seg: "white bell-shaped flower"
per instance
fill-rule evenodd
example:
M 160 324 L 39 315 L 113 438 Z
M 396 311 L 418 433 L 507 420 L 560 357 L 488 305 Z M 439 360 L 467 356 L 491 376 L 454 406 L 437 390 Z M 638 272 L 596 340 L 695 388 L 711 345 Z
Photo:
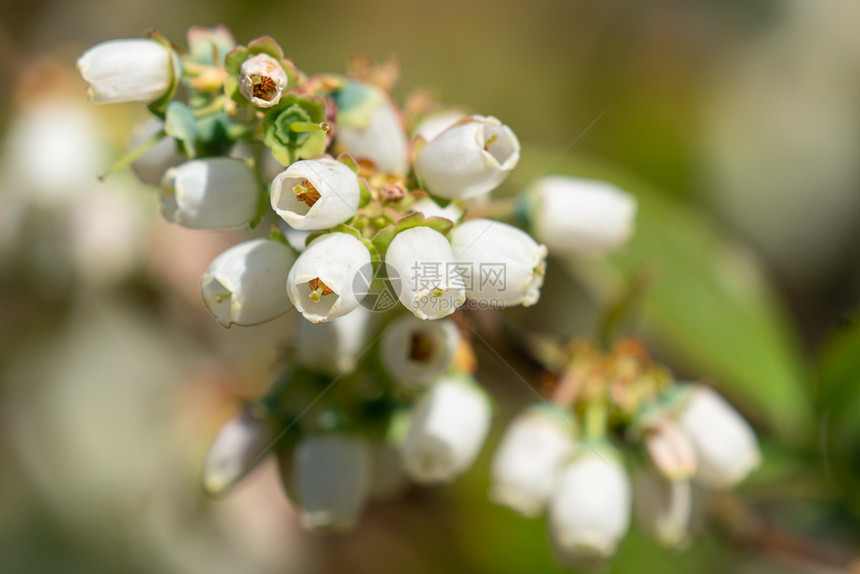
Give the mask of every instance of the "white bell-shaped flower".
M 491 406 L 486 392 L 473 381 L 458 377 L 447 377 L 440 380 L 428 391 L 416 401 L 410 420 L 408 429 L 400 450 L 405 471 L 414 482 L 427 484 L 449 482 L 461 475 L 472 465 L 486 438 L 491 418 Z
M 538 240 L 547 245 L 552 252 L 567 255 L 599 256 L 623 245 L 633 233 L 637 206 L 636 198 L 611 184 L 602 181 L 554 175 L 541 178 L 530 189 L 528 195 L 528 214 L 532 228 Z
M 176 139 L 165 136 L 130 165 L 139 180 L 148 185 L 156 186 L 160 184 L 165 173 L 169 168 L 177 166 L 186 161 L 184 156 L 178 152 Z M 149 118 L 135 129 L 128 150 L 133 150 L 162 131 L 164 127 L 163 122 L 155 118 Z
M 670 481 L 655 473 L 640 468 L 633 474 L 634 496 L 634 517 L 639 527 L 662 546 L 673 549 L 683 547 L 689 539 L 693 507 L 693 492 L 691 483 L 686 480 Z
M 520 144 L 512 130 L 495 118 L 475 115 L 465 118 L 447 129 L 426 144 L 418 153 L 415 164 L 416 171 L 428 192 L 449 199 L 469 199 L 487 193 L 498 187 L 518 163 L 520 155 Z
M 572 416 L 560 407 L 548 405 L 533 405 L 516 417 L 506 431 L 492 461 L 490 496 L 494 502 L 508 507 L 528 517 L 536 516 L 542 512 L 554 490 L 560 473 L 575 451 L 574 432 L 574 422 Z
M 193 160 L 167 170 L 163 179 L 161 196 L 162 210 L 165 219 L 191 229 L 218 229 L 239 227 L 248 224 L 258 216 L 261 190 L 252 170 L 242 161 L 229 158 L 208 158 Z
M 372 473 L 371 458 L 368 445 L 361 439 L 337 433 L 310 436 L 300 441 L 293 454 L 293 482 L 295 501 L 301 510 L 302 523 L 308 528 L 342 530 L 352 528 L 358 520 L 370 494 Z
M 253 105 L 263 108 L 269 108 L 277 105 L 288 83 L 287 75 L 281 63 L 270 55 L 261 53 L 249 58 L 242 63 L 239 76 L 239 90 Z
M 451 246 L 465 284 L 467 298 L 486 303 L 493 308 L 522 304 L 526 307 L 538 302 L 545 275 L 547 247 L 539 244 L 525 232 L 508 224 L 488 219 L 473 219 L 458 225 L 451 233 Z
M 346 315 L 321 323 L 314 323 L 304 320 L 299 321 L 297 339 L 296 358 L 303 365 L 334 376 L 352 371 L 361 355 L 366 349 L 368 327 L 371 317 L 371 312 L 360 305 Z
M 442 234 L 428 227 L 420 226 L 402 231 L 395 236 L 388 247 L 385 257 L 385 262 L 389 277 L 397 277 L 398 297 L 403 305 L 420 319 L 438 319 L 449 315 L 465 302 L 465 293 L 463 280 L 459 273 L 449 242 Z
M 582 445 L 573 459 L 561 473 L 549 504 L 549 518 L 550 534 L 557 557 L 562 564 L 576 564 L 581 561 L 606 558 L 614 553 L 618 544 L 629 528 L 632 499 L 630 480 L 617 454 L 609 448 L 599 447 L 600 451 L 594 451 L 587 445 Z
M 695 448 L 697 461 L 696 482 L 708 488 L 721 489 L 730 488 L 742 481 L 760 463 L 760 453 L 756 436 L 750 425 L 727 401 L 711 388 L 703 385 L 694 385 L 689 391 L 687 402 L 679 418 L 679 426 L 689 437 Z
M 287 277 L 287 290 L 291 301 L 298 311 L 308 320 L 315 323 L 331 320 L 351 312 L 359 305 L 362 294 L 357 295 L 354 290 L 355 276 L 362 268 L 371 264 L 370 254 L 363 242 L 349 233 L 334 232 L 315 238 L 299 256 Z
M 336 135 L 336 145 L 338 149 L 351 155 L 358 159 L 366 159 L 372 161 L 378 171 L 400 175 L 406 175 L 409 170 L 409 156 L 410 144 L 399 109 L 389 95 L 376 86 L 354 82 L 349 82 L 337 99 L 341 102 L 348 98 L 348 107 L 359 109 L 339 115 Z M 347 91 L 350 95 L 344 96 Z
M 415 127 L 412 133 L 413 137 L 420 137 L 426 141 L 430 141 L 455 124 L 467 115 L 466 113 L 458 110 L 447 110 L 428 115 L 421 119 Z
M 463 210 L 453 202 L 444 207 L 439 206 L 431 197 L 424 197 L 416 202 L 412 207 L 413 212 L 422 213 L 426 218 L 435 217 L 443 218 L 456 223 L 463 216 Z
M 90 84 L 88 94 L 91 101 L 101 103 L 112 103 L 136 101 L 149 102 L 156 100 L 167 92 L 174 78 L 172 58 L 168 49 L 159 42 L 149 39 L 123 39 L 100 43 L 86 51 L 77 61 L 77 67 L 84 80 Z
M 276 318 L 286 312 L 290 306 L 290 300 L 286 290 L 286 280 L 295 258 L 290 248 L 278 241 L 267 239 L 255 239 L 235 245 L 215 258 L 201 280 L 201 294 L 207 308 L 220 325 L 228 327 L 234 324 L 244 326 L 260 324 Z
M 254 412 L 252 408 L 246 408 L 228 420 L 219 432 L 209 450 L 204 464 L 203 475 L 203 486 L 206 492 L 214 496 L 224 494 L 239 481 L 265 457 L 275 438 L 275 433 L 271 421 L 266 419 L 263 413 Z
M 403 316 L 393 321 L 383 332 L 380 345 L 380 351 L 383 364 L 389 372 L 398 382 L 409 385 L 425 385 L 434 381 L 451 368 L 455 353 L 461 340 L 459 331 L 455 323 L 449 319 L 433 321 L 423 321 L 411 316 Z
M 275 212 L 296 230 L 321 230 L 330 228 L 346 221 L 355 215 L 360 201 L 360 188 L 357 175 L 345 165 L 330 157 L 323 157 L 316 159 L 302 160 L 292 164 L 285 170 L 275 177 L 271 185 L 271 205 Z

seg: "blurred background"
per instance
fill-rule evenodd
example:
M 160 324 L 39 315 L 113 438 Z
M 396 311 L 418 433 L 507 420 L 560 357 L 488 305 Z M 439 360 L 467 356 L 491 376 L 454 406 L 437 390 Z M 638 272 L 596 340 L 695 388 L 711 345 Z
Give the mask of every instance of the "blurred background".
M 207 444 L 241 399 L 259 395 L 270 382 L 274 360 L 290 339 L 294 321 L 289 315 L 265 326 L 223 330 L 208 316 L 197 294 L 199 277 L 214 256 L 236 240 L 229 233 L 188 231 L 161 221 L 154 192 L 125 171 L 99 184 L 95 176 L 121 154 L 144 110 L 134 105 L 99 107 L 88 104 L 73 62 L 87 47 L 104 40 L 139 36 L 152 27 L 180 45 L 188 26 L 226 24 L 241 44 L 268 33 L 307 74 L 344 71 L 350 55 L 397 56 L 404 65 L 397 96 L 428 86 L 443 101 L 503 119 L 523 142 L 523 159 L 505 189 L 513 194 L 547 172 L 598 176 L 615 182 L 638 196 L 641 214 L 632 244 L 603 266 L 553 260 L 539 306 L 502 312 L 505 328 L 589 337 L 600 305 L 644 266 L 656 276 L 625 332 L 642 336 L 679 377 L 708 379 L 752 420 L 762 439 L 766 463 L 738 493 L 745 507 L 710 525 L 696 543 L 680 554 L 661 551 L 633 531 L 610 566 L 611 572 L 846 572 L 860 543 L 860 325 L 855 318 L 860 282 L 860 4 L 851 0 L 476 1 L 240 2 L 31 0 L 0 5 L 0 345 L 0 570 L 7 572 L 493 572 L 555 572 L 541 520 L 527 521 L 487 501 L 487 460 L 505 420 L 534 397 L 519 379 L 536 379 L 502 330 L 491 344 L 513 358 L 509 366 L 479 344 L 480 377 L 499 399 L 496 430 L 478 466 L 452 487 L 410 490 L 400 499 L 372 506 L 357 532 L 333 537 L 302 533 L 268 464 L 222 501 L 205 499 L 198 484 Z

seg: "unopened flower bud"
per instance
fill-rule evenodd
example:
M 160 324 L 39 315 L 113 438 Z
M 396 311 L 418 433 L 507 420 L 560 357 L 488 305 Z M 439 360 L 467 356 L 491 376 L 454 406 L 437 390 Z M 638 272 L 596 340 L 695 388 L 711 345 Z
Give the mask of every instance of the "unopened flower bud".
M 400 175 L 406 175 L 409 170 L 409 143 L 399 110 L 388 94 L 376 86 L 349 81 L 335 96 L 338 103 L 339 111 L 336 139 L 336 144 L 339 149 L 359 159 L 366 159 L 372 161 L 378 171 Z
M 289 271 L 295 259 L 290 249 L 281 242 L 267 239 L 255 239 L 235 245 L 215 258 L 201 280 L 201 293 L 207 309 L 224 328 L 234 324 L 246 326 L 267 322 L 285 313 L 290 308 L 290 300 L 286 290 L 286 282 Z
M 687 480 L 669 481 L 655 473 L 640 469 L 634 475 L 634 518 L 642 530 L 664 547 L 675 549 L 683 547 L 689 538 L 693 504 L 693 495 L 691 483 Z
M 616 452 L 602 446 L 598 452 L 583 444 L 575 457 L 562 472 L 549 504 L 549 516 L 550 534 L 559 561 L 565 565 L 577 565 L 583 561 L 606 558 L 614 553 L 618 544 L 629 528 L 632 502 L 630 480 Z
M 688 436 L 696 450 L 697 464 L 696 481 L 707 488 L 720 489 L 731 488 L 746 478 L 749 473 L 760 463 L 760 452 L 755 434 L 749 424 L 729 403 L 714 390 L 704 385 L 696 385 L 689 389 L 689 397 L 679 420 L 680 427 Z
M 466 298 L 485 302 L 497 306 L 525 305 L 530 306 L 538 301 L 545 274 L 547 247 L 539 244 L 526 233 L 508 224 L 488 219 L 473 219 L 458 225 L 451 233 L 451 244 L 456 261 L 461 264 L 460 268 L 466 287 Z
M 561 471 L 574 452 L 574 423 L 571 416 L 558 408 L 546 405 L 533 405 L 517 416 L 507 429 L 495 454 L 492 465 L 490 496 L 496 503 L 506 506 L 528 517 L 536 516 L 543 511 L 555 487 Z
M 300 254 L 292 268 L 287 279 L 287 290 L 291 301 L 298 311 L 308 320 L 315 323 L 326 321 L 349 313 L 357 307 L 360 301 L 354 291 L 354 278 L 361 268 L 370 264 L 371 260 L 367 247 L 357 238 L 347 233 L 333 232 L 317 238 Z
M 432 194 L 449 199 L 468 199 L 487 193 L 497 188 L 518 163 L 520 155 L 520 144 L 512 130 L 494 117 L 470 116 L 451 126 L 426 144 L 419 152 L 416 159 L 415 168 L 425 187 Z
M 461 475 L 471 466 L 477 456 L 489 430 L 491 415 L 490 403 L 485 391 L 472 381 L 450 376 L 440 380 L 427 392 L 416 401 L 406 436 L 400 450 L 405 472 L 416 482 L 427 484 L 449 482 Z
M 112 103 L 136 101 L 150 102 L 164 95 L 170 87 L 174 77 L 172 58 L 168 49 L 158 41 L 147 39 L 127 39 L 103 42 L 87 50 L 77 61 L 78 69 L 84 80 L 90 84 L 88 94 L 91 101 L 102 103 Z
M 547 245 L 551 251 L 566 255 L 578 255 L 593 256 L 602 255 L 623 245 L 633 233 L 637 204 L 633 196 L 608 183 L 601 181 L 554 175 L 540 178 L 529 191 L 528 215 L 537 239 Z
M 334 376 L 352 371 L 365 348 L 371 312 L 361 306 L 357 306 L 353 311 L 324 323 L 313 323 L 301 319 L 298 330 L 297 359 L 301 364 Z
M 273 441 L 275 433 L 272 424 L 263 413 L 256 412 L 251 408 L 247 408 L 234 416 L 222 427 L 209 450 L 204 464 L 203 475 L 203 486 L 207 493 L 214 496 L 224 494 L 260 462 Z
M 276 213 L 296 230 L 320 230 L 330 228 L 346 221 L 355 215 L 360 201 L 360 189 L 357 175 L 345 165 L 328 156 L 322 158 L 298 161 L 292 164 L 274 179 L 271 186 L 271 204 Z
M 692 478 L 696 471 L 696 455 L 694 447 L 690 439 L 674 422 L 664 419 L 645 431 L 644 443 L 650 460 L 659 473 L 666 479 L 671 481 L 686 480 Z
M 385 262 L 390 274 L 400 278 L 400 290 L 398 296 L 402 304 L 420 319 L 438 319 L 451 314 L 465 301 L 464 284 L 456 265 L 450 244 L 444 235 L 428 227 L 420 226 L 401 231 L 393 238 L 386 253 Z
M 293 455 L 293 478 L 296 502 L 301 510 L 302 523 L 308 528 L 342 530 L 352 528 L 358 520 L 370 494 L 372 472 L 370 454 L 367 444 L 360 439 L 340 434 L 324 434 L 310 437 L 299 442 Z
M 269 108 L 277 105 L 288 83 L 287 75 L 282 65 L 274 58 L 267 54 L 259 54 L 244 61 L 240 67 L 239 84 L 240 92 L 255 106 L 263 108 Z
M 260 189 L 252 170 L 242 161 L 229 158 L 207 158 L 190 161 L 167 170 L 163 179 L 161 198 L 163 215 L 167 220 L 192 229 L 217 229 L 239 227 L 250 223 L 258 214 Z
M 405 316 L 397 319 L 387 326 L 381 337 L 381 356 L 384 366 L 397 381 L 409 385 L 425 385 L 431 383 L 451 368 L 455 353 L 461 339 L 459 332 L 455 323 L 449 319 L 433 321 L 423 321 L 411 316 Z

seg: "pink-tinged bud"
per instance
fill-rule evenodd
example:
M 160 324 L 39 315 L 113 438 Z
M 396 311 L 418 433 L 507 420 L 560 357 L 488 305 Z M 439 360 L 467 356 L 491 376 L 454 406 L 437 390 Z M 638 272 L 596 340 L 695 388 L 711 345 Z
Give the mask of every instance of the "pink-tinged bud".
M 661 475 L 670 481 L 685 480 L 692 478 L 696 471 L 696 455 L 694 447 L 687 435 L 672 421 L 664 419 L 660 421 L 651 428 L 645 431 L 645 447 L 651 462 Z

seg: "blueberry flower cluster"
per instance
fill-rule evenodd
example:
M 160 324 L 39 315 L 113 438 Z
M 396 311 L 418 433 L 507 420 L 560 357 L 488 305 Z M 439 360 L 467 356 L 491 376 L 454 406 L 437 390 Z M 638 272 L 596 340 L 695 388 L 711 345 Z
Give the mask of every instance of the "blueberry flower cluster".
M 350 75 L 304 74 L 269 36 L 238 46 L 225 28 L 189 30 L 187 50 L 179 50 L 162 37 L 104 42 L 88 50 L 77 62 L 93 102 L 144 102 L 154 117 L 140 128 L 135 147 L 117 165 L 130 165 L 143 181 L 159 185 L 163 217 L 189 229 L 238 229 L 249 236 L 215 258 L 201 279 L 202 302 L 222 327 L 258 325 L 295 310 L 297 323 L 282 371 L 265 395 L 246 404 L 220 431 L 207 457 L 202 485 L 210 495 L 223 495 L 266 457 L 277 457 L 285 488 L 307 528 L 346 529 L 355 525 L 369 500 L 396 495 L 410 484 L 445 484 L 468 472 L 485 443 L 493 418 L 492 398 L 477 380 L 470 311 L 538 303 L 549 254 L 596 258 L 622 246 L 633 233 L 636 198 L 608 183 L 565 176 L 539 177 L 497 221 L 491 194 L 504 183 L 520 159 L 520 143 L 513 130 L 495 117 L 461 112 L 417 96 L 401 107 L 393 97 L 394 67 L 358 61 Z M 756 440 L 748 425 L 717 394 L 703 386 L 672 384 L 669 374 L 628 344 L 620 343 L 610 354 L 582 344 L 560 352 L 564 360 L 547 368 L 558 381 L 545 402 L 530 406 L 511 423 L 494 457 L 490 498 L 529 517 L 548 510 L 552 543 L 562 563 L 609 556 L 627 529 L 632 507 L 645 504 L 643 527 L 667 545 L 681 545 L 688 535 L 693 482 L 712 488 L 728 488 L 744 478 L 757 462 Z M 633 485 L 628 478 L 626 448 L 646 453 Z

